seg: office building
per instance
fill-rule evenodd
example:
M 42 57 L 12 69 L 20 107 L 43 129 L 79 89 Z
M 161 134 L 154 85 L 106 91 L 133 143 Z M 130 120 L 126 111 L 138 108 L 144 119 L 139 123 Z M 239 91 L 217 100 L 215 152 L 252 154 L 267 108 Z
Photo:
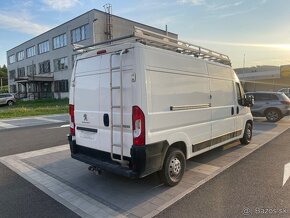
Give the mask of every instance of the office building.
M 173 33 L 167 33 L 166 31 L 139 23 L 113 15 L 109 11 L 108 13 L 93 9 L 73 19 L 50 30 L 23 43 L 7 51 L 7 59 L 9 92 L 16 93 L 16 97 L 33 99 L 42 98 L 64 98 L 68 97 L 69 87 L 71 74 L 75 59 L 80 53 L 73 51 L 74 46 L 84 46 L 91 45 L 95 43 L 122 36 L 127 35 L 132 33 L 135 25 L 139 27 L 162 34 L 168 34 L 170 37 L 177 38 L 177 35 Z

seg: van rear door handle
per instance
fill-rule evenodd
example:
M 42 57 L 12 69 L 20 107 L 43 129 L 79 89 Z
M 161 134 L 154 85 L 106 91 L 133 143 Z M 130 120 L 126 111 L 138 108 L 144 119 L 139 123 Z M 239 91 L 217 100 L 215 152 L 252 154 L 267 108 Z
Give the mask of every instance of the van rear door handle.
M 234 115 L 234 107 L 232 107 L 231 110 L 231 115 Z
M 237 114 L 239 114 L 239 106 L 237 106 Z

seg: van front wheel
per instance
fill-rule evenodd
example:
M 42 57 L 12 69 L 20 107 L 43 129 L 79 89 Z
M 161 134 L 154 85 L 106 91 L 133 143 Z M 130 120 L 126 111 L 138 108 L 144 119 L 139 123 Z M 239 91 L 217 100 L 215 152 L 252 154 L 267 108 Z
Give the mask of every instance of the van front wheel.
M 246 145 L 250 143 L 252 136 L 252 124 L 249 122 L 247 122 L 245 128 L 243 138 L 240 139 L 241 144 L 242 144 Z
M 185 170 L 186 162 L 185 157 L 182 151 L 176 148 L 169 148 L 165 158 L 162 170 L 160 171 L 160 175 L 162 182 L 166 185 L 170 186 L 174 186 L 178 184 L 181 180 L 183 176 Z

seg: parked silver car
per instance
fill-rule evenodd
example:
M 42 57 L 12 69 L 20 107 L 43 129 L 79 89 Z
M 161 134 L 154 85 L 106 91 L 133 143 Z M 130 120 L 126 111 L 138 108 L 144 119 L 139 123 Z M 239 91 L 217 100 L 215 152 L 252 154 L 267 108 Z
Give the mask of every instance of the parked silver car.
M 260 91 L 258 92 L 249 92 L 245 94 L 248 96 L 254 96 L 254 104 L 251 108 L 251 113 L 252 111 L 253 116 L 260 117 L 266 117 L 268 121 L 273 122 L 275 122 L 283 118 L 284 116 L 289 115 L 290 111 L 290 100 L 284 93 L 280 92 L 264 92 Z
M 7 104 L 8 106 L 12 106 L 16 101 L 16 100 L 13 94 L 7 93 L 3 93 L 5 94 L 0 94 L 0 105 L 4 105 Z

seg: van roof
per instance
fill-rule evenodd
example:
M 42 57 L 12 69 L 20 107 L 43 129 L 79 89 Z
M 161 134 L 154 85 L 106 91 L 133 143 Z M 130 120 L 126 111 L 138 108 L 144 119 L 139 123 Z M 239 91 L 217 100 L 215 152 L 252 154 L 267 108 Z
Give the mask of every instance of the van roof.
M 84 59 L 92 57 L 97 56 L 99 52 L 103 54 L 106 53 L 111 53 L 116 51 L 120 51 L 124 49 L 126 49 L 133 48 L 137 46 L 144 47 L 152 49 L 160 50 L 162 51 L 173 52 L 177 55 L 187 55 L 185 54 L 180 53 L 165 49 L 160 49 L 162 48 L 155 47 L 148 45 L 145 44 L 138 41 L 132 41 L 130 42 L 120 42 L 116 44 L 106 45 L 100 46 L 92 50 L 85 52 L 82 53 L 80 57 L 77 57 L 77 60 Z M 190 56 L 193 58 L 197 60 L 212 64 L 228 68 L 232 69 L 231 68 L 231 66 L 221 63 L 199 58 L 198 57 Z

